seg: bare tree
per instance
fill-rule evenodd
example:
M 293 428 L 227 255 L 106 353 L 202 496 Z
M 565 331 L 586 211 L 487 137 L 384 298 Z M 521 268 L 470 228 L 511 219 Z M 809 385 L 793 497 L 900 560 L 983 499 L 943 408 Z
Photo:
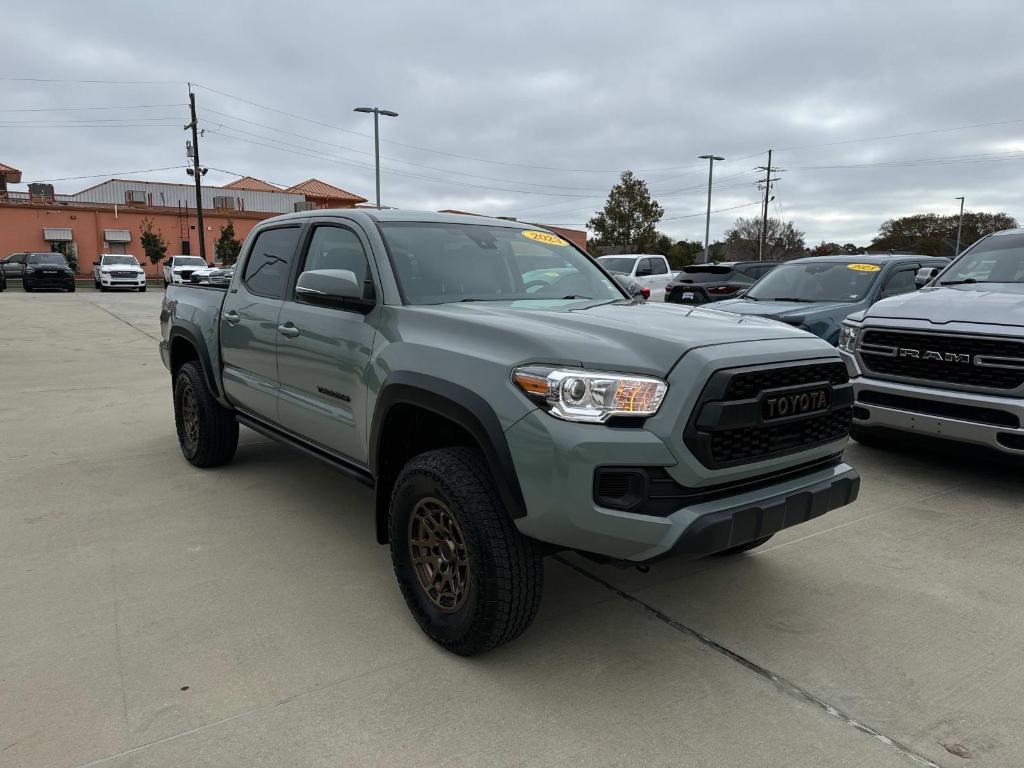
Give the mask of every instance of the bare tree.
M 764 257 L 765 260 L 783 260 L 803 256 L 805 249 L 804 233 L 796 229 L 792 222 L 785 222 L 775 218 L 768 218 Z M 761 228 L 761 220 L 753 217 L 747 218 L 739 217 L 725 234 L 727 246 L 734 255 L 745 259 L 754 260 L 758 259 Z

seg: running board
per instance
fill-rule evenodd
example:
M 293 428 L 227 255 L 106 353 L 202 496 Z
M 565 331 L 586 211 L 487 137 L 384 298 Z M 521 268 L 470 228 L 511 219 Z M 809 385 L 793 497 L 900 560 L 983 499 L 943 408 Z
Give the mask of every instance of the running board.
M 235 417 L 237 422 L 268 438 L 300 451 L 331 466 L 335 469 L 370 487 L 374 487 L 375 483 L 373 476 L 365 469 L 341 457 L 299 439 L 266 423 L 237 412 Z

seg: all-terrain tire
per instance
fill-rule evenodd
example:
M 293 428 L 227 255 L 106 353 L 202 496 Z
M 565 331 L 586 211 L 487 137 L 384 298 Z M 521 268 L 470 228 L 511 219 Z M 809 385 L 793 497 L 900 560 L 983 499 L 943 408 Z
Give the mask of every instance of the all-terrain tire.
M 176 430 L 182 454 L 194 466 L 205 468 L 220 466 L 230 461 L 236 452 L 239 434 L 239 428 L 233 412 L 220 405 L 213 396 L 199 363 L 192 361 L 181 365 L 174 379 L 173 394 Z
M 518 531 L 503 504 L 485 462 L 477 451 L 463 446 L 429 451 L 412 458 L 402 469 L 392 493 L 389 518 L 391 551 L 394 571 L 406 603 L 424 633 L 447 650 L 464 657 L 489 651 L 520 636 L 532 622 L 540 605 L 543 585 L 543 558 L 536 543 Z M 436 502 L 456 524 L 458 541 L 468 563 L 464 603 L 445 610 L 429 595 L 413 562 L 410 521 L 415 511 Z

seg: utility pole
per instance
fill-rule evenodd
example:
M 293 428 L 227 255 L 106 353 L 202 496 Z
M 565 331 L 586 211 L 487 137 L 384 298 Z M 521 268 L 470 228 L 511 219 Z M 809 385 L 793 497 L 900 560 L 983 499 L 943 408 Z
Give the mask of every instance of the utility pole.
M 195 95 L 189 83 L 189 91 L 191 118 L 191 122 L 184 127 L 185 131 L 191 129 L 192 137 L 191 145 L 187 144 L 187 152 L 192 162 L 192 166 L 186 170 L 188 174 L 194 176 L 196 195 L 196 204 L 197 227 L 199 231 L 199 255 L 207 264 L 202 198 L 201 177 L 207 172 L 206 168 L 201 168 L 199 154 L 199 136 Z
M 765 172 L 764 189 L 764 196 L 762 208 L 762 220 L 759 241 L 758 259 L 763 260 L 766 243 L 767 233 L 767 226 L 771 184 L 780 178 L 772 178 L 772 158 L 773 150 L 769 149 L 767 165 L 756 168 Z M 784 172 L 785 169 L 775 168 L 774 172 Z
M 965 197 L 961 196 L 953 199 L 960 200 L 960 211 L 957 232 L 955 251 L 955 257 L 959 255 L 964 208 Z
M 380 163 L 379 140 L 379 116 L 398 117 L 398 113 L 393 111 L 376 107 L 361 107 L 353 109 L 355 112 L 366 113 L 372 113 L 374 117 L 375 170 L 376 178 L 376 205 L 377 209 L 381 209 L 380 188 Z
M 705 242 L 702 263 L 707 263 L 709 258 L 709 233 L 710 225 L 711 203 L 713 172 L 713 163 L 716 161 L 722 161 L 726 158 L 711 154 L 699 156 L 699 159 L 707 159 L 709 162 L 709 173 L 707 203 Z

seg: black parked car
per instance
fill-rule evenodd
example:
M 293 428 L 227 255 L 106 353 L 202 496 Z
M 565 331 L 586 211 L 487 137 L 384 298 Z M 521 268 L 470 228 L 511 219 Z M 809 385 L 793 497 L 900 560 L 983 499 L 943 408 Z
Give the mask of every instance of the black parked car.
M 69 266 L 64 256 L 59 253 L 30 253 L 27 257 L 22 278 L 23 289 L 28 293 L 37 289 L 50 289 L 65 290 L 71 292 L 75 292 L 75 273 Z
M 724 262 L 692 265 L 685 268 L 667 284 L 664 301 L 673 303 L 696 304 L 703 304 L 733 297 L 741 290 L 748 288 L 761 277 L 774 269 L 781 262 L 773 261 L 754 261 L 750 262 Z

